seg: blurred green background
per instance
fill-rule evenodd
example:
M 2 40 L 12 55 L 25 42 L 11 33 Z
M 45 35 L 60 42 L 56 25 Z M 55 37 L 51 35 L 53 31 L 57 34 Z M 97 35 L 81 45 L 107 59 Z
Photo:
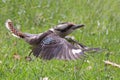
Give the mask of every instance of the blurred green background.
M 120 64 L 120 0 L 20 0 L 1 0 L 0 3 L 0 79 L 3 80 L 40 80 L 46 77 L 50 80 L 120 80 L 120 69 L 116 67 L 110 66 L 112 65 L 106 65 L 103 61 L 103 60 L 107 60 Z M 5 27 L 5 22 L 7 19 L 11 19 L 14 23 L 14 25 L 22 31 L 24 32 L 33 33 L 38 33 L 43 32 L 56 25 L 59 23 L 64 22 L 72 22 L 77 24 L 81 24 L 81 23 L 86 25 L 85 28 L 75 31 L 70 35 L 75 36 L 75 39 L 80 42 L 90 47 L 99 47 L 107 50 L 99 53 L 87 53 L 85 58 L 75 61 L 64 61 L 56 60 L 44 61 L 40 59 L 33 56 L 32 55 L 33 60 L 29 62 L 25 60 L 25 56 L 29 54 L 30 50 L 29 45 L 22 40 L 14 37 L 11 34 Z M 16 59 L 14 55 L 18 55 L 21 59 Z

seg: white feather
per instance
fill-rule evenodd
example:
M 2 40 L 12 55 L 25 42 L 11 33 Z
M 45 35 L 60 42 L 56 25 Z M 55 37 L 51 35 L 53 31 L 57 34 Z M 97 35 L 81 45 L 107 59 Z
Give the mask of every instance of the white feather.
M 9 18 L 5 23 L 6 28 L 9 30 L 10 30 L 8 23 L 13 21 L 10 20 Z
M 72 49 L 73 54 L 78 54 L 83 51 L 80 49 Z
M 51 30 L 49 31 L 55 32 L 53 28 L 52 28 L 48 30 Z
M 15 37 L 20 38 L 20 37 L 14 34 L 11 34 Z

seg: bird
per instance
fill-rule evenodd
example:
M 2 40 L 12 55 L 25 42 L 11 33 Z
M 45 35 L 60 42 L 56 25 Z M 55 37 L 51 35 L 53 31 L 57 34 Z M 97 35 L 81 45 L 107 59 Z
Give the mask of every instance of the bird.
M 52 31 L 58 35 L 63 38 L 70 34 L 77 29 L 78 29 L 85 26 L 84 24 L 74 24 L 70 22 L 63 22 L 65 23 L 60 23 L 56 26 L 50 29 Z
M 5 25 L 8 30 L 12 33 L 12 35 L 18 38 L 20 38 L 24 40 L 32 46 L 31 54 L 32 52 L 34 56 L 39 57 L 44 60 L 58 59 L 61 60 L 74 60 L 78 59 L 83 55 L 84 55 L 85 50 L 86 51 L 95 51 L 93 50 L 97 51 L 99 49 L 97 48 L 90 48 L 78 42 L 73 39 L 69 38 L 67 38 L 67 36 L 77 29 L 82 27 L 85 25 L 83 24 L 74 24 L 69 22 L 61 23 L 50 29 L 42 33 L 36 34 L 24 33 L 19 30 L 15 28 L 13 23 L 9 18 L 7 21 L 6 19 Z
M 70 35 L 70 33 L 73 31 L 70 31 L 66 30 L 70 27 L 70 28 L 72 27 L 76 27 L 72 29 L 74 29 L 81 26 L 82 25 L 77 25 L 77 26 L 70 23 L 63 23 L 65 24 L 61 23 L 64 25 L 69 25 L 69 27 L 65 27 L 64 29 L 60 27 L 61 25 L 61 24 L 56 27 L 53 29 L 49 29 L 48 31 L 38 34 L 36 34 L 24 33 L 19 30 L 15 28 L 13 23 L 9 18 L 5 23 L 6 27 L 13 35 L 14 36 L 20 38 L 24 40 L 32 46 L 32 52 L 34 56 L 39 57 L 42 59 L 46 60 L 50 60 L 54 58 L 56 59 L 67 60 L 75 60 L 80 58 L 80 56 L 84 54 L 84 53 L 85 52 L 80 49 L 76 47 L 70 43 L 65 39 L 62 37 L 64 37 L 69 34 L 67 33 L 63 35 L 62 35 L 58 32 L 55 31 L 57 30 L 63 32 L 64 32 L 68 31 Z
M 64 38 L 73 45 L 81 49 L 85 52 L 95 52 L 100 51 L 100 48 L 91 48 L 82 44 L 83 43 L 79 43 L 79 42 L 75 40 L 73 36 L 72 37 L 67 35 L 71 34 L 73 31 L 74 31 L 85 26 L 84 24 L 74 24 L 70 22 L 63 22 L 65 23 L 61 23 L 56 26 L 55 27 L 50 29 L 52 31 L 61 37 Z

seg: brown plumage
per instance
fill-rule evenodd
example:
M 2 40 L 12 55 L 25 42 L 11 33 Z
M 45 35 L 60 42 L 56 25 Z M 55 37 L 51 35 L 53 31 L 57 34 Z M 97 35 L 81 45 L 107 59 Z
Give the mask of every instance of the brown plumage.
M 17 36 L 21 38 L 24 38 L 24 34 L 20 31 L 16 29 L 10 19 L 8 19 L 6 25 L 6 26 L 13 34 L 13 35 Z

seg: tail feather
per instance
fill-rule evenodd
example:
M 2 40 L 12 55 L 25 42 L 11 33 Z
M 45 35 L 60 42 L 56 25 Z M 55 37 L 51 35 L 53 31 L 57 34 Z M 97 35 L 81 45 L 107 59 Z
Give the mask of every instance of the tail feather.
M 7 29 L 12 32 L 13 36 L 20 38 L 24 38 L 25 36 L 23 33 L 14 27 L 13 22 L 9 19 L 8 19 L 5 24 Z

